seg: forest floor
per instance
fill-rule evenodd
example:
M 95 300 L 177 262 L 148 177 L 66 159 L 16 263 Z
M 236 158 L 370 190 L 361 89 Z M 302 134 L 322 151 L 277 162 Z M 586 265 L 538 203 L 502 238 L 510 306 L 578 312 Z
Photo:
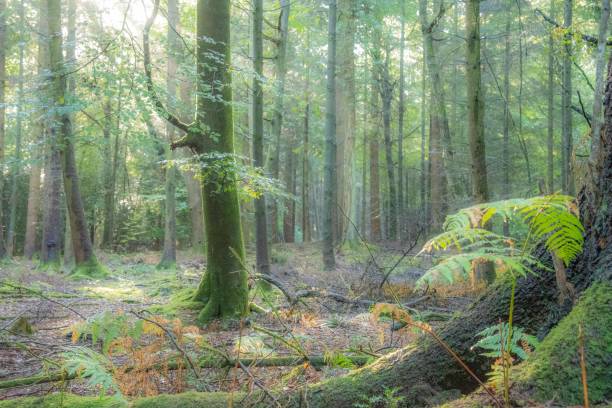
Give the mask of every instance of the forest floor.
M 40 272 L 33 263 L 17 260 L 0 267 L 0 382 L 58 370 L 54 363 L 85 347 L 99 352 L 106 346 L 108 359 L 104 363 L 125 397 L 187 390 L 226 391 L 281 388 L 287 390 L 345 373 L 354 366 L 349 360 L 351 356 L 376 357 L 410 344 L 420 334 L 412 330 L 398 328 L 396 323 L 388 319 L 373 319 L 368 306 L 359 301 L 410 303 L 414 310 L 429 313 L 431 326 L 435 328 L 443 320 L 470 303 L 472 295 L 468 289 L 454 287 L 453 293 L 414 288 L 414 283 L 428 265 L 426 260 L 417 260 L 401 248 L 344 246 L 338 255 L 338 269 L 333 275 L 323 271 L 319 245 L 283 244 L 272 247 L 273 275 L 291 292 L 311 290 L 324 294 L 332 292 L 342 296 L 341 301 L 325 297 L 309 297 L 292 306 L 280 291 L 252 290 L 254 302 L 270 312 L 251 314 L 248 320 L 232 324 L 214 322 L 204 327 L 193 327 L 198 311 L 177 307 L 176 296 L 197 286 L 205 265 L 202 257 L 188 252 L 180 252 L 177 269 L 169 271 L 156 270 L 159 254 L 151 252 L 121 255 L 101 253 L 98 258 L 112 271 L 109 279 L 94 281 L 72 281 L 66 275 Z M 186 367 L 176 370 L 170 368 L 171 355 L 186 354 L 196 361 L 201 352 L 213 350 L 235 358 L 251 357 L 256 360 L 282 356 L 325 356 L 326 366 L 320 367 L 304 363 L 290 367 L 241 367 L 193 369 Z M 0 390 L 0 400 L 26 395 L 40 395 L 59 390 L 86 395 L 100 393 L 83 379 L 68 381 L 57 381 Z M 127 321 L 145 319 L 144 336 L 115 335 L 111 345 L 100 344 L 100 330 L 112 331 L 111 319 L 120 317 Z M 32 327 L 32 333 L 18 332 L 14 324 L 24 317 Z M 93 321 L 103 322 L 97 334 L 91 331 Z M 387 272 L 387 283 L 379 287 Z

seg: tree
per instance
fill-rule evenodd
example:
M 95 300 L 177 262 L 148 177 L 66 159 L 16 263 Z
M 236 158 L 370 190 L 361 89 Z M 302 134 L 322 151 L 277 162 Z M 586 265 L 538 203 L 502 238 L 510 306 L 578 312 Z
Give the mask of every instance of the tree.
M 98 262 L 95 256 L 85 215 L 77 170 L 70 114 L 70 96 L 67 91 L 67 71 L 62 50 L 63 44 L 61 26 L 61 0 L 47 0 L 47 10 L 49 35 L 50 90 L 49 89 L 53 110 L 52 122 L 50 128 L 51 140 L 59 145 L 59 151 L 67 209 L 67 215 L 70 221 L 71 234 L 75 260 L 75 269 L 72 273 L 76 276 L 98 277 L 106 274 L 105 270 Z M 67 57 L 73 63 L 74 58 Z
M 5 104 L 6 70 L 6 46 L 7 42 L 6 33 L 7 28 L 6 19 L 6 0 L 0 0 L 0 172 L 2 176 L 0 179 L 0 260 L 7 255 L 4 236 L 3 207 L 2 192 L 3 190 L 4 178 L 5 122 L 6 109 Z
M 547 79 L 547 161 L 547 183 L 548 191 L 550 192 L 554 191 L 554 109 L 554 41 L 552 32 L 550 32 L 548 36 L 548 56 Z M 554 8 L 554 0 L 550 0 L 550 11 L 552 17 Z
M 166 123 L 166 135 L 167 143 L 164 144 L 166 152 L 166 159 L 171 163 L 165 166 L 165 196 L 164 239 L 162 256 L 157 268 L 164 269 L 171 269 L 175 267 L 176 263 L 176 185 L 178 173 L 175 165 L 170 162 L 174 159 L 174 154 L 173 150 L 168 148 L 169 144 L 173 143 L 175 137 L 176 131 L 175 127 L 170 123 Z M 180 50 L 179 29 L 179 8 L 177 0 L 169 0 L 167 14 L 168 27 L 167 32 L 167 53 L 168 57 L 166 78 L 167 98 L 167 106 L 171 107 L 176 106 L 177 88 L 176 84 L 177 66 L 176 53 Z
M 252 86 L 252 99 L 253 127 L 252 131 L 253 165 L 258 168 L 263 169 L 264 165 L 264 136 L 263 113 L 263 90 L 262 86 L 263 70 L 263 0 L 253 0 L 252 46 L 254 70 Z M 266 212 L 266 206 L 265 195 L 262 195 L 255 200 L 256 252 L 256 258 L 257 272 L 265 274 L 270 274 L 270 268 Z
M 352 161 L 356 122 L 355 91 L 355 0 L 337 0 L 337 25 L 336 102 L 336 186 L 337 208 L 334 209 L 335 239 L 338 242 L 342 241 L 346 234 L 348 225 L 347 216 L 350 212 L 352 193 L 351 189 L 352 175 Z
M 185 124 L 169 112 L 155 92 L 151 70 L 149 33 L 159 9 L 159 0 L 155 0 L 153 11 L 146 24 L 143 35 L 143 51 L 148 93 L 159 115 L 184 132 L 184 136 L 172 144 L 172 148 L 189 147 L 198 154 L 197 159 L 202 167 L 220 162 L 219 156 L 228 157 L 233 164 L 234 151 L 231 72 L 230 68 L 230 2 L 226 0 L 197 0 L 197 49 L 196 53 L 197 77 L 196 121 L 192 124 Z M 217 317 L 230 318 L 246 315 L 248 308 L 248 293 L 237 186 L 234 177 L 227 178 L 224 173 L 233 171 L 232 165 L 219 172 L 212 172 L 203 179 L 204 214 L 207 246 L 207 269 L 193 298 L 204 305 L 198 317 L 201 322 Z
M 404 66 L 405 42 L 405 1 L 401 0 L 401 17 L 400 40 L 399 94 L 398 115 L 398 191 L 397 198 L 398 202 L 399 224 L 399 235 L 401 240 L 404 236 L 405 228 L 404 224 L 405 220 L 404 207 L 405 202 L 404 193 L 404 159 L 403 150 L 404 128 L 405 100 L 404 102 L 405 82 Z
M 471 160 L 472 185 L 473 189 L 472 196 L 477 203 L 487 202 L 489 198 L 484 133 L 484 105 L 481 80 L 480 33 L 480 0 L 468 0 L 466 4 L 467 65 L 466 69 L 468 132 Z M 474 282 L 483 281 L 490 284 L 495 278 L 495 270 L 493 264 L 489 262 L 474 264 Z
M 333 270 L 335 267 L 334 242 L 334 233 L 333 222 L 335 210 L 337 204 L 336 179 L 336 111 L 336 85 L 335 85 L 336 73 L 336 0 L 329 0 L 328 29 L 327 69 L 326 98 L 325 141 L 324 197 L 324 205 L 323 228 L 322 232 L 323 238 L 323 262 L 326 270 Z
M 21 175 L 22 141 L 22 118 L 23 114 L 22 110 L 24 99 L 24 56 L 25 40 L 23 36 L 22 28 L 19 33 L 20 38 L 19 45 L 19 64 L 18 79 L 16 123 L 15 142 L 15 159 L 11 173 L 11 190 L 9 202 L 9 221 L 7 237 L 7 250 L 8 256 L 13 256 L 15 241 L 15 229 L 17 206 L 17 188 L 19 179 Z M 25 26 L 25 17 L 23 0 L 21 0 L 18 7 L 19 21 L 21 26 Z
M 594 93 L 594 97 L 592 113 L 592 137 L 590 158 L 589 160 L 592 174 L 599 174 L 599 169 L 593 169 L 594 165 L 602 162 L 599 157 L 602 143 L 601 137 L 602 119 L 602 113 L 604 89 L 605 54 L 606 48 L 607 34 L 609 30 L 608 24 L 610 16 L 610 0 L 602 0 L 601 13 L 599 24 L 597 48 L 596 71 L 596 83 Z
M 562 66 L 562 145 L 561 181 L 562 189 L 567 194 L 573 195 L 575 191 L 571 165 L 573 148 L 572 123 L 572 40 L 572 36 L 569 31 L 572 24 L 573 10 L 573 0 L 564 0 L 564 28 L 566 31 L 564 38 L 564 50 Z
M 276 74 L 275 91 L 274 108 L 272 122 L 272 136 L 275 143 L 275 150 L 269 159 L 269 166 L 271 174 L 274 179 L 279 179 L 280 169 L 281 133 L 282 133 L 285 81 L 287 70 L 287 63 L 286 59 L 289 25 L 290 3 L 288 0 L 279 0 L 281 12 L 280 13 L 278 27 L 278 37 L 276 40 L 275 70 Z M 279 242 L 278 211 L 278 202 L 271 200 L 270 205 L 271 231 L 272 242 Z
M 430 101 L 430 122 L 429 167 L 430 203 L 429 214 L 432 228 L 436 229 L 441 226 L 446 215 L 448 196 L 448 183 L 447 172 L 444 159 L 446 155 L 452 158 L 452 152 L 444 92 L 440 70 L 433 39 L 433 31 L 440 21 L 445 10 L 441 4 L 437 15 L 430 23 L 427 18 L 427 0 L 419 0 L 419 12 L 420 24 L 423 37 L 424 55 L 431 90 Z

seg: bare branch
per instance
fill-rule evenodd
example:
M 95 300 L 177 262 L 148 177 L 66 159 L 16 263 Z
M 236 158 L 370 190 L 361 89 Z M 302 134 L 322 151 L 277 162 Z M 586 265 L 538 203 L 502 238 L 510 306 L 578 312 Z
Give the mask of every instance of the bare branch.
M 547 15 L 539 9 L 535 9 L 535 14 L 539 14 L 545 21 L 557 28 L 561 28 L 566 29 L 556 21 Z M 579 33 L 581 37 L 584 41 L 593 45 L 598 45 L 598 39 L 594 36 L 586 34 Z M 612 46 L 612 40 L 608 39 L 606 42 L 606 46 Z M 570 33 L 574 34 L 574 32 L 570 30 Z
M 143 31 L 143 54 L 146 82 L 148 93 L 158 114 L 165 119 L 172 125 L 186 133 L 189 133 L 190 125 L 184 123 L 177 117 L 169 112 L 160 99 L 155 90 L 152 76 L 149 37 L 150 31 L 153 24 L 158 13 L 160 0 L 155 0 L 153 12 L 148 18 Z

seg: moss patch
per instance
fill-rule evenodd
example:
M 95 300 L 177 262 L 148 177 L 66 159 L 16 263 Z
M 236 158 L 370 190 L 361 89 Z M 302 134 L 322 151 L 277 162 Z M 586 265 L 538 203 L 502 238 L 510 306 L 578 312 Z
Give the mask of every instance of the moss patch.
M 111 274 L 106 267 L 99 263 L 95 257 L 93 257 L 88 260 L 82 263 L 76 265 L 74 269 L 70 274 L 70 278 L 75 280 L 86 279 L 102 279 L 107 277 Z
M 0 401 L 0 408 L 124 408 L 128 406 L 125 402 L 112 398 L 86 397 L 78 396 L 70 394 L 52 394 L 52 395 L 41 397 L 29 397 Z
M 582 297 L 570 313 L 548 334 L 534 354 L 527 362 L 517 368 L 519 381 L 523 388 L 534 389 L 537 398 L 543 400 L 554 400 L 565 404 L 574 405 L 583 403 L 583 395 L 580 368 L 578 325 L 582 323 L 584 334 L 584 343 L 589 393 L 589 398 L 592 403 L 601 403 L 612 398 L 612 330 L 612 285 L 608 283 L 597 283 L 583 293 Z

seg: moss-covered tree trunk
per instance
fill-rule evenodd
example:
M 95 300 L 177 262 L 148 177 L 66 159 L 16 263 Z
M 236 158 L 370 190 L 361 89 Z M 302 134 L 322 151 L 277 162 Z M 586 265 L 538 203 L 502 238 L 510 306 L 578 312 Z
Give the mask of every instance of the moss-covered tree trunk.
M 6 67 L 6 32 L 7 28 L 6 21 L 6 0 L 0 0 L 0 172 L 3 172 L 4 161 L 5 129 L 5 114 L 6 110 L 5 105 Z M 4 235 L 3 209 L 2 200 L 0 197 L 0 260 L 6 256 L 6 251 Z M 0 192 L 2 191 L 4 182 L 4 177 L 0 177 Z
M 186 124 L 168 111 L 155 92 L 151 69 L 149 33 L 159 10 L 160 0 L 155 0 L 153 12 L 145 25 L 143 39 L 143 57 L 149 95 L 158 113 L 170 123 L 185 133 L 183 137 L 172 144 L 172 148 L 188 147 L 198 154 L 202 168 L 213 169 L 203 174 L 202 181 L 204 217 L 207 246 L 207 268 L 193 299 L 204 304 L 198 319 L 203 322 L 213 318 L 240 317 L 248 312 L 248 291 L 237 184 L 235 179 L 234 144 L 230 46 L 230 0 L 197 0 L 197 49 L 196 53 L 197 73 L 196 119 L 193 124 Z
M 50 128 L 51 137 L 59 144 L 59 149 L 63 174 L 64 190 L 70 223 L 75 263 L 75 275 L 94 277 L 103 275 L 104 271 L 98 263 L 94 253 L 85 215 L 78 178 L 71 119 L 67 109 L 69 105 L 67 91 L 67 72 L 62 51 L 61 2 L 57 0 L 47 0 L 48 29 L 50 34 L 49 47 L 49 54 L 51 73 L 51 78 L 50 94 L 54 109 L 52 121 Z

